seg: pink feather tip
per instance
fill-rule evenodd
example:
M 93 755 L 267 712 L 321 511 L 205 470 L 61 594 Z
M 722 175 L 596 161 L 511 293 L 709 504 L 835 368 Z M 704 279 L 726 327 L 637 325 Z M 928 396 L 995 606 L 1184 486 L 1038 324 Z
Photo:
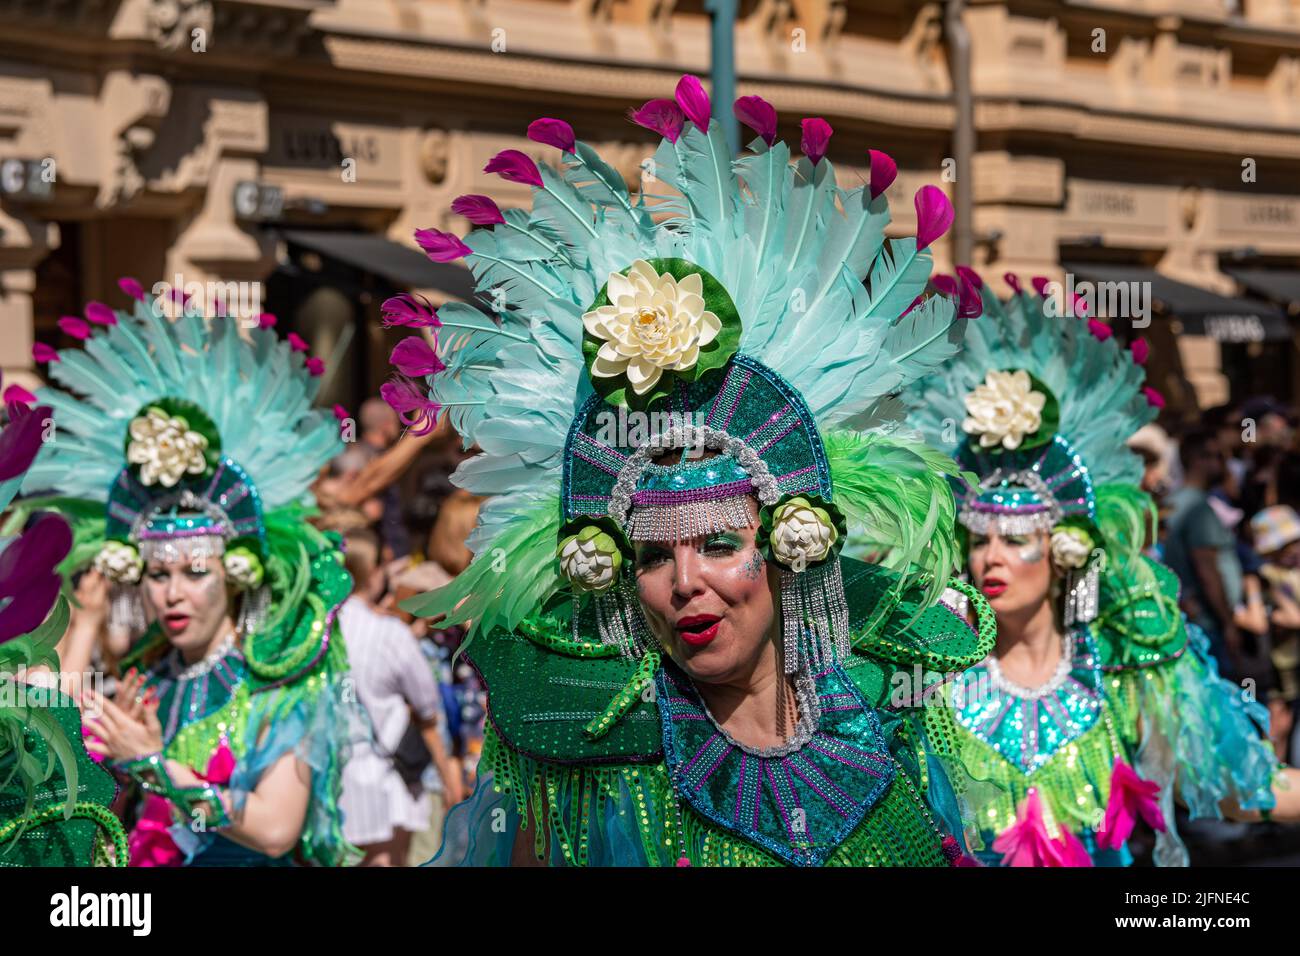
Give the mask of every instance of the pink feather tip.
M 57 351 L 52 347 L 44 343 L 38 342 L 33 345 L 32 353 L 34 362 L 41 364 L 56 362 L 60 361 Z
M 821 117 L 801 119 L 802 136 L 801 141 L 801 150 L 815 167 L 825 155 L 833 130 L 829 123 Z
M 135 279 L 131 277 L 122 277 L 118 279 L 118 285 L 121 290 L 131 298 L 141 302 L 145 300 L 145 292 L 141 284 Z
M 869 186 L 870 194 L 873 200 L 882 194 L 895 180 L 897 176 L 897 166 L 892 157 L 882 151 L 874 150 L 869 150 L 870 168 L 870 179 Z
M 1144 386 L 1142 392 L 1147 400 L 1149 405 L 1158 409 L 1162 409 L 1166 407 L 1166 403 L 1164 398 L 1159 391 L 1149 386 Z
M 1098 832 L 1097 843 L 1100 848 L 1119 849 L 1130 836 L 1139 818 L 1159 832 L 1164 832 L 1166 828 L 1164 816 L 1158 804 L 1159 785 L 1154 782 L 1143 780 L 1130 765 L 1117 757 L 1113 765 L 1110 786 L 1110 793 L 1102 826 Z
M 1145 365 L 1149 357 L 1149 344 L 1146 339 L 1138 338 L 1132 341 L 1130 345 L 1130 350 L 1133 361 L 1139 365 Z
M 540 118 L 531 122 L 527 130 L 527 135 L 529 139 L 540 144 L 553 146 L 567 153 L 575 153 L 576 139 L 572 126 L 564 120 L 552 118 Z
M 91 322 L 99 325 L 110 326 L 116 325 L 118 320 L 113 310 L 103 302 L 91 301 L 85 307 L 86 318 Z
M 15 404 L 32 405 L 36 402 L 36 397 L 29 391 L 21 386 L 16 384 L 12 384 L 6 388 L 2 396 L 3 402 L 7 405 Z
M 505 223 L 504 217 L 496 202 L 486 195 L 467 194 L 458 197 L 451 203 L 451 208 L 454 213 L 464 217 L 476 225 L 483 226 L 491 226 Z
M 928 247 L 948 230 L 952 224 L 955 213 L 951 202 L 941 189 L 930 184 L 921 187 L 914 196 L 914 204 L 918 223 L 916 238 L 918 252 Z
M 80 318 L 72 316 L 63 316 L 57 322 L 58 327 L 66 334 L 73 338 L 84 341 L 89 338 L 91 333 L 89 324 Z
M 687 73 L 680 78 L 675 90 L 675 100 L 685 116 L 695 125 L 702 130 L 708 131 L 711 112 L 711 101 L 699 78 Z
M 494 173 L 509 181 L 539 188 L 543 186 L 543 181 L 537 165 L 531 157 L 518 150 L 508 149 L 501 151 L 489 160 L 482 171 L 489 173 Z
M 646 102 L 640 109 L 629 110 L 628 116 L 631 121 L 667 139 L 672 143 L 677 143 L 684 128 L 686 117 L 675 101 L 666 99 L 655 99 Z
M 738 98 L 733 105 L 733 113 L 739 121 L 757 133 L 770 148 L 776 140 L 777 116 L 775 108 L 767 101 L 758 95 L 751 95 Z
M 1100 341 L 1105 341 L 1113 336 L 1113 330 L 1107 325 L 1099 320 L 1091 318 L 1087 320 L 1087 326 L 1091 334 Z
M 450 262 L 471 255 L 474 251 L 457 236 L 434 229 L 422 229 L 415 232 L 416 242 L 433 262 Z
M 427 398 L 424 389 L 409 379 L 399 376 L 381 386 L 380 392 L 385 401 L 397 412 L 400 420 L 411 429 L 411 433 L 418 436 L 428 434 L 436 427 L 440 406 Z

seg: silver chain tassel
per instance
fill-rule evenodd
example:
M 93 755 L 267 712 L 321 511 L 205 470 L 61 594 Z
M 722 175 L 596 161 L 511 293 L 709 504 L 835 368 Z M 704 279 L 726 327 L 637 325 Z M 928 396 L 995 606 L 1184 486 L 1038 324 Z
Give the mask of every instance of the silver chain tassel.
M 271 604 L 271 591 L 268 586 L 264 585 L 256 589 L 244 592 L 237 621 L 237 628 L 242 637 L 247 637 L 258 632 L 266 622 Z
M 606 590 L 595 595 L 592 602 L 596 618 L 596 627 L 602 643 L 617 645 L 625 658 L 635 660 L 640 658 L 654 640 L 641 609 L 635 587 L 628 583 L 620 581 Z M 575 608 L 574 617 L 575 639 L 578 639 L 578 614 Z
M 798 673 L 802 661 L 806 661 L 818 672 L 828 665 L 846 659 L 850 653 L 847 603 L 839 561 L 833 559 L 798 573 L 781 568 L 781 612 L 784 655 L 783 668 L 786 674 Z
M 1063 611 L 1063 620 L 1066 627 L 1079 623 L 1088 623 L 1096 618 L 1099 608 L 1099 567 L 1097 562 L 1093 562 L 1083 573 L 1073 570 L 1067 574 L 1065 603 Z
M 110 597 L 108 625 L 111 630 L 127 633 L 133 642 L 146 628 L 147 624 L 139 587 L 135 585 L 113 584 L 110 590 Z
M 751 527 L 754 523 L 750 510 L 748 493 L 719 499 L 695 501 L 663 507 L 651 506 L 634 508 L 627 526 L 628 536 L 632 541 L 674 541 L 687 540 L 698 536 Z

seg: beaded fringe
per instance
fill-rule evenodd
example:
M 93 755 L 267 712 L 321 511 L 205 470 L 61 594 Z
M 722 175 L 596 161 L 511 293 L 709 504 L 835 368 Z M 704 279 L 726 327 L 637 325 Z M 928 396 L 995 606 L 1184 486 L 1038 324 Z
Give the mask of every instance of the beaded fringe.
M 603 644 L 618 646 L 623 656 L 632 660 L 639 659 L 654 640 L 641 609 L 635 587 L 622 580 L 606 590 L 595 595 L 592 602 L 595 611 L 597 631 Z M 575 640 L 583 640 L 579 633 L 579 615 L 575 613 L 573 617 L 574 635 Z
M 848 610 L 840 564 L 832 559 L 799 572 L 781 569 L 781 612 L 785 674 L 796 674 L 802 661 L 807 661 L 816 673 L 827 665 L 847 658 L 850 654 Z
M 1063 612 L 1064 623 L 1067 627 L 1079 623 L 1088 623 L 1096 618 L 1099 610 L 1099 567 L 1097 562 L 1093 562 L 1083 573 L 1072 570 L 1067 574 L 1065 604 Z
M 245 637 L 255 634 L 260 631 L 268 616 L 272 601 L 272 595 L 269 586 L 264 585 L 254 590 L 245 592 L 242 598 L 237 625 L 240 634 Z
M 129 634 L 133 640 L 145 631 L 147 624 L 139 587 L 135 585 L 113 584 L 110 589 L 109 626 L 112 630 Z
M 204 534 L 187 537 L 171 537 L 152 539 L 144 539 L 139 542 L 140 555 L 145 565 L 154 560 L 167 564 L 187 562 L 196 567 L 204 567 L 209 560 L 221 558 L 225 552 L 225 540 L 222 536 Z
M 558 848 L 566 865 L 587 866 L 591 828 L 603 826 L 609 803 L 617 805 L 624 790 L 643 811 L 635 820 L 645 860 L 652 866 L 672 866 L 682 842 L 694 866 L 783 866 L 783 861 L 682 806 L 680 834 L 677 816 L 672 810 L 675 798 L 665 765 L 556 765 L 534 760 L 515 751 L 502 742 L 490 725 L 486 728 L 480 770 L 492 775 L 494 790 L 511 795 L 522 824 L 530 824 L 534 832 L 534 854 L 543 860 L 548 849 Z M 932 832 L 908 799 L 895 799 L 892 791 L 875 807 L 825 864 L 831 866 L 943 866 L 947 863 Z
M 753 520 L 749 505 L 750 495 L 744 494 L 711 500 L 689 501 L 669 506 L 646 506 L 634 508 L 628 523 L 628 535 L 631 540 L 672 542 L 725 531 L 753 527 Z
M 963 508 L 959 515 L 958 522 L 974 534 L 987 534 L 991 529 L 1003 536 L 1023 536 L 1042 530 L 1050 531 L 1060 520 L 1050 511 L 1040 511 L 1028 513 L 994 513 L 975 509 L 968 506 Z

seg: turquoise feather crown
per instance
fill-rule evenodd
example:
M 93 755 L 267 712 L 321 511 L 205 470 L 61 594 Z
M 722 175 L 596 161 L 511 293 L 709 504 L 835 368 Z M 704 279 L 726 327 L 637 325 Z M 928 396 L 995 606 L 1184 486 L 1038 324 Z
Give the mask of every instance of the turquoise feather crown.
M 1089 619 L 1096 610 L 1096 574 L 1107 563 L 1142 574 L 1137 559 L 1154 513 L 1150 500 L 1140 489 L 1142 462 L 1124 443 L 1137 429 L 1155 418 L 1160 396 L 1144 385 L 1146 345 L 1139 340 L 1126 354 L 1103 323 L 1073 313 L 1073 305 L 1062 314 L 1042 293 L 1046 280 L 1035 280 L 1035 291 L 1022 291 L 1013 274 L 1006 277 L 1015 292 L 1005 305 L 971 272 L 966 281 L 981 288 L 984 318 L 971 324 L 962 353 L 954 361 L 917 380 L 903 396 L 913 411 L 911 420 L 936 447 L 952 449 L 961 465 L 979 479 L 973 486 L 955 481 L 961 527 L 978 534 L 1022 535 L 1037 530 L 1053 531 L 1053 556 L 1077 576 L 1080 590 L 1070 589 L 1078 619 Z
M 322 466 L 342 448 L 338 427 L 329 412 L 312 408 L 317 388 L 316 371 L 301 354 L 304 343 L 281 341 L 273 330 L 274 318 L 267 315 L 245 331 L 236 317 L 207 317 L 197 304 L 148 299 L 136 281 L 124 279 L 121 286 L 137 299 L 133 311 L 114 311 L 96 302 L 86 308 L 91 322 L 65 317 L 62 325 L 85 345 L 51 355 L 48 376 L 65 389 L 43 388 L 37 393 L 53 410 L 58 437 L 45 445 L 21 486 L 25 495 L 38 495 L 73 520 L 78 542 L 68 570 L 91 563 L 114 583 L 113 623 L 137 634 L 145 628 L 144 614 L 137 589 L 145 563 L 155 557 L 165 561 L 221 559 L 231 584 L 248 593 L 241 605 L 241 627 L 246 634 L 261 627 L 273 609 L 272 578 L 282 581 L 280 557 L 268 539 L 268 528 L 278 517 L 309 505 L 308 488 Z
M 918 236 L 886 241 L 893 160 L 873 150 L 871 184 L 843 190 L 824 155 L 829 126 L 805 119 L 802 159 L 776 138 L 777 113 L 757 96 L 740 98 L 735 113 L 758 133 L 745 156 L 732 159 L 700 81 L 683 76 L 673 100 L 651 100 L 631 117 L 662 136 L 639 195 L 632 198 L 619 174 L 561 120 L 539 119 L 529 127 L 530 139 L 559 149 L 558 169 L 507 149 L 485 168 L 532 187 L 533 211 L 501 210 L 487 196 L 461 196 L 451 208 L 479 226 L 462 239 L 436 230 L 417 231 L 417 242 L 437 261 L 465 258 L 495 316 L 458 302 L 433 310 L 409 295 L 384 303 L 387 322 L 427 330 L 403 355 L 418 354 L 432 333 L 437 359 L 414 363 L 387 393 L 411 423 L 446 411 L 454 428 L 481 452 L 458 468 L 453 482 L 487 499 L 469 544 L 476 557 L 469 569 L 442 590 L 406 602 L 412 613 L 470 623 L 474 631 L 513 628 L 575 582 L 581 599 L 629 580 L 628 540 L 661 534 L 666 539 L 757 521 L 770 558 L 781 558 L 771 534 L 787 505 L 841 544 L 846 526 L 880 544 L 884 563 L 900 571 L 900 586 L 922 583 L 936 600 L 956 564 L 952 499 L 945 477 L 956 465 L 904 432 L 897 391 L 953 356 L 964 332 L 953 297 L 930 288 L 930 245 L 951 223 L 951 206 L 936 186 L 922 187 L 916 197 Z M 664 467 L 655 458 L 678 449 L 684 460 Z M 759 518 L 737 504 L 739 498 L 758 498 Z M 575 563 L 585 568 L 585 583 L 568 573 Z M 821 552 L 809 564 L 835 565 Z

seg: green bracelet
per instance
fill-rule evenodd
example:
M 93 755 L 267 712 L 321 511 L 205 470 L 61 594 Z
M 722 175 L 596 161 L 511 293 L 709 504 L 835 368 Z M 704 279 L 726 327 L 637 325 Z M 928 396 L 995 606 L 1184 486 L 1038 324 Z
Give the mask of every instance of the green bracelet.
M 159 752 L 129 761 L 114 762 L 112 766 L 126 774 L 140 786 L 145 792 L 165 796 L 173 789 L 174 785 L 166 769 L 164 756 Z
M 166 796 L 172 803 L 174 808 L 184 813 L 191 821 L 200 817 L 204 820 L 205 828 L 217 829 L 231 825 L 232 822 L 221 800 L 218 788 L 212 785 L 205 785 L 188 788 L 174 788 Z

